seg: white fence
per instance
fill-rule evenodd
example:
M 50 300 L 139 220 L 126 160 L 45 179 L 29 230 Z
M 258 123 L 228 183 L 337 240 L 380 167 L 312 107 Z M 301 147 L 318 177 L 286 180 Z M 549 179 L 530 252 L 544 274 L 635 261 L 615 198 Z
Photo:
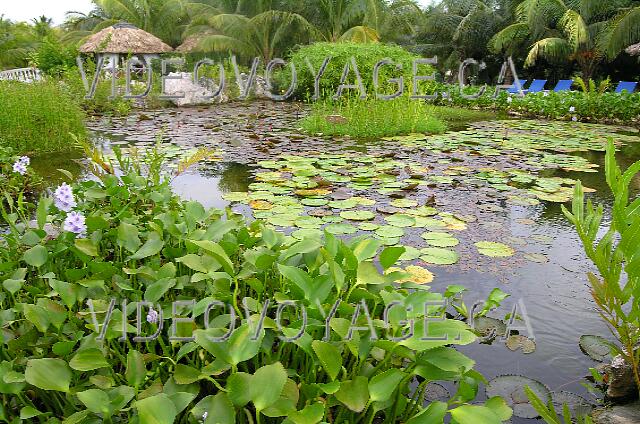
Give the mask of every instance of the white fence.
M 15 69 L 3 71 L 0 71 L 0 80 L 10 80 L 24 82 L 28 83 L 35 81 L 40 81 L 42 78 L 42 74 L 40 70 L 36 68 L 22 68 L 18 69 Z

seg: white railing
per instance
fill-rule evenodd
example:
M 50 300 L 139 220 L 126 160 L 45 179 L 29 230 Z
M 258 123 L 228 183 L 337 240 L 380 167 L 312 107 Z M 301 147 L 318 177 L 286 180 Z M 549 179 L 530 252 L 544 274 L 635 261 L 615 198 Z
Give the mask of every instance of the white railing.
M 18 69 L 11 69 L 13 70 L 0 71 L 0 80 L 10 80 L 24 82 L 29 83 L 35 81 L 40 81 L 42 78 L 42 74 L 40 70 L 36 68 L 22 68 Z

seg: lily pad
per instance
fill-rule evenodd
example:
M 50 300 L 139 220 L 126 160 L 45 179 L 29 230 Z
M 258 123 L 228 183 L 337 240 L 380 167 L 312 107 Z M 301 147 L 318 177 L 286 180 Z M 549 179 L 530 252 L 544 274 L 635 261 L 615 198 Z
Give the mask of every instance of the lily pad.
M 425 262 L 437 265 L 451 265 L 457 263 L 459 260 L 459 256 L 456 252 L 452 250 L 434 247 L 435 248 L 429 248 L 421 249 L 420 253 L 421 253 L 420 259 Z
M 417 206 L 418 202 L 413 200 L 405 199 L 396 199 L 390 202 L 391 206 L 399 208 L 412 208 Z
M 404 236 L 405 233 L 403 229 L 396 227 L 386 225 L 388 226 L 382 226 L 375 230 L 376 235 L 383 238 L 398 238 Z
M 427 241 L 428 244 L 435 247 L 454 247 L 459 244 L 459 240 L 451 235 L 447 233 L 441 232 L 427 232 L 422 234 L 422 238 Z
M 507 339 L 506 344 L 507 348 L 512 351 L 516 351 L 521 349 L 524 354 L 529 354 L 535 352 L 536 348 L 535 342 L 531 339 L 525 336 L 519 335 L 512 335 Z
M 591 358 L 595 361 L 602 362 L 611 357 L 611 353 L 610 342 L 602 337 L 594 335 L 584 335 L 580 337 L 579 345 L 582 351 Z
M 389 216 L 385 217 L 385 219 L 389 225 L 401 228 L 410 227 L 416 224 L 416 219 L 410 215 L 402 214 L 396 214 Z
M 524 390 L 524 386 L 528 386 L 546 405 L 551 398 L 551 392 L 545 385 L 537 381 L 523 376 L 515 375 L 504 375 L 495 378 L 488 383 L 486 387 L 486 397 L 491 398 L 497 396 L 501 396 L 513 409 L 514 415 L 518 417 L 532 419 L 539 416 L 538 412 L 531 406 Z
M 335 224 L 331 224 L 326 226 L 324 230 L 334 235 L 347 235 L 356 233 L 358 231 L 356 227 L 352 225 L 348 224 L 340 223 Z
M 339 214 L 342 218 L 355 221 L 366 221 L 371 220 L 375 218 L 375 213 L 368 211 L 344 211 Z
M 474 243 L 480 254 L 490 257 L 509 257 L 514 255 L 515 253 L 514 249 L 502 243 L 496 242 L 482 241 L 482 242 Z

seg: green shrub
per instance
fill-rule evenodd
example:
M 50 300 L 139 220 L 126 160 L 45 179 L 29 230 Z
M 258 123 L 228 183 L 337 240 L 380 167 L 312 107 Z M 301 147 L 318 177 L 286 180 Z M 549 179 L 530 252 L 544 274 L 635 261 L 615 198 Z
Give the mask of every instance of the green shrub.
M 68 70 L 76 66 L 76 58 L 78 54 L 78 49 L 74 46 L 68 46 L 64 45 L 58 40 L 52 37 L 46 37 L 39 46 L 37 50 L 33 53 L 31 58 L 36 67 L 48 75 L 60 77 Z
M 412 100 L 406 96 L 392 100 L 362 100 L 351 98 L 336 102 L 328 100 L 315 103 L 310 115 L 302 120 L 301 125 L 304 130 L 310 133 L 321 133 L 325 135 L 346 135 L 358 138 L 371 138 L 419 133 L 427 133 L 436 134 L 443 133 L 447 128 L 446 124 L 434 115 L 434 107 L 427 105 L 422 101 Z
M 64 74 L 63 81 L 68 90 L 79 103 L 83 110 L 89 115 L 104 115 L 125 116 L 129 114 L 133 108 L 133 104 L 132 100 L 123 98 L 116 90 L 116 97 L 112 99 L 112 82 L 103 78 L 98 81 L 94 97 L 90 99 L 86 99 L 87 93 L 84 86 L 79 69 L 75 67 L 67 70 Z M 89 85 L 90 84 L 94 74 L 92 70 L 86 70 Z M 124 87 L 124 77 L 117 80 L 117 87 Z
M 380 68 L 379 80 L 380 84 L 379 94 L 393 94 L 398 89 L 397 85 L 387 81 L 391 78 L 404 77 L 405 94 L 412 89 L 413 67 L 413 61 L 419 57 L 398 46 L 378 43 L 330 43 L 322 42 L 302 47 L 292 54 L 291 60 L 295 64 L 298 80 L 297 89 L 295 93 L 297 98 L 304 100 L 311 98 L 314 94 L 314 78 L 306 62 L 307 58 L 313 67 L 316 74 L 326 57 L 332 57 L 320 82 L 320 93 L 322 97 L 330 97 L 335 95 L 339 86 L 345 64 L 350 63 L 354 57 L 364 85 L 369 96 L 374 98 L 375 94 L 373 78 L 373 71 L 376 63 L 384 59 L 392 59 L 394 63 L 402 65 L 402 70 L 396 70 L 394 66 L 384 66 Z M 417 75 L 431 75 L 434 71 L 433 67 L 426 65 L 419 65 Z M 355 74 L 352 68 L 346 84 L 355 84 Z M 432 83 L 421 83 L 421 89 Z M 357 90 L 348 90 L 351 94 Z
M 0 98 L 2 102 L 0 109 L 0 146 L 12 148 L 18 154 L 30 152 L 37 154 L 60 151 L 68 151 L 74 148 L 69 142 L 69 134 L 84 135 L 86 130 L 84 124 L 84 114 L 77 102 L 77 98 L 55 81 L 48 80 L 30 84 L 8 81 L 0 82 Z
M 376 422 L 443 422 L 452 418 L 458 422 L 469 422 L 465 417 L 480 415 L 488 422 L 497 423 L 510 419 L 512 411 L 500 397 L 472 405 L 483 377 L 472 368 L 475 362 L 451 346 L 471 344 L 477 338 L 465 322 L 447 318 L 438 302 L 444 298 L 423 285 L 403 286 L 404 272 L 389 272 L 405 248 L 391 247 L 382 250 L 381 242 L 358 237 L 346 243 L 327 234 L 325 240 L 307 239 L 298 241 L 266 227 L 260 220 L 247 225 L 242 216 L 205 209 L 197 202 L 181 202 L 170 190 L 169 180 L 160 175 L 163 156 L 158 150 L 150 152 L 144 163 L 119 156 L 119 178 L 94 150 L 98 179 L 74 185 L 75 210 L 69 212 L 68 186 L 66 203 L 43 198 L 37 208 L 37 228 L 29 228 L 15 215 L 8 215 L 11 232 L 0 239 L 0 280 L 1 370 L 2 417 L 11 422 L 27 416 L 31 422 L 192 423 L 276 423 L 287 417 L 293 422 Z M 433 380 L 459 386 L 454 398 L 424 406 L 424 393 Z M 163 322 L 165 329 L 157 340 L 135 342 L 137 308 L 135 303 L 144 300 L 151 302 L 155 313 L 144 307 L 147 319 L 140 323 L 141 336 L 151 336 Z M 172 314 L 194 319 L 177 325 L 172 333 Z M 236 326 L 227 340 L 211 340 L 224 335 L 232 321 Z M 204 312 L 214 299 L 227 307 Z M 386 306 L 401 306 L 390 310 L 387 324 L 382 319 Z M 174 302 L 195 299 L 195 306 L 181 306 Z M 276 303 L 299 305 L 277 311 Z M 168 340 L 172 334 L 196 340 Z M 306 326 L 301 318 L 300 305 L 306 308 Z M 76 224 L 62 227 L 62 222 L 72 218 Z M 112 301 L 111 321 L 106 317 Z

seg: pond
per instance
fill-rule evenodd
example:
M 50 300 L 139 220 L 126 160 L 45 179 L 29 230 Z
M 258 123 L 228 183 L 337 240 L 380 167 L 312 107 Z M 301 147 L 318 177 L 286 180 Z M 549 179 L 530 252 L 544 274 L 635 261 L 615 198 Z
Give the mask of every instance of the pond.
M 109 152 L 113 147 L 145 149 L 161 137 L 169 145 L 169 156 L 176 160 L 203 146 L 215 149 L 221 160 L 201 163 L 171 182 L 182 197 L 199 201 L 208 207 L 224 208 L 228 206 L 250 218 L 259 218 L 295 237 L 319 237 L 324 229 L 345 238 L 364 234 L 379 239 L 386 245 L 400 244 L 408 247 L 402 266 L 416 265 L 429 271 L 419 274 L 439 294 L 455 283 L 470 288 L 463 296 L 467 305 L 483 299 L 496 287 L 511 295 L 491 317 L 502 319 L 517 305 L 516 312 L 532 330 L 525 348 L 512 351 L 500 337 L 489 344 L 476 344 L 461 349 L 477 361 L 477 369 L 489 379 L 502 375 L 523 375 L 540 381 L 555 392 L 572 392 L 593 400 L 583 385 L 589 368 L 598 365 L 582 352 L 578 344 L 581 335 L 606 335 L 610 334 L 598 316 L 587 285 L 586 273 L 594 268 L 587 260 L 575 233 L 562 214 L 560 205 L 570 199 L 575 180 L 581 179 L 597 202 L 611 202 L 603 173 L 603 150 L 609 136 L 620 143 L 620 158 L 624 167 L 640 157 L 640 133 L 633 129 L 574 123 L 507 120 L 470 123 L 464 128 L 437 136 L 412 135 L 368 142 L 303 135 L 295 124 L 306 112 L 301 104 L 257 102 L 215 106 L 210 109 L 191 109 L 136 113 L 123 119 L 103 118 L 89 123 L 97 143 Z M 633 181 L 634 192 L 640 191 L 640 180 Z M 529 422 L 516 416 L 512 422 Z M 434 388 L 433 397 L 445 388 Z

